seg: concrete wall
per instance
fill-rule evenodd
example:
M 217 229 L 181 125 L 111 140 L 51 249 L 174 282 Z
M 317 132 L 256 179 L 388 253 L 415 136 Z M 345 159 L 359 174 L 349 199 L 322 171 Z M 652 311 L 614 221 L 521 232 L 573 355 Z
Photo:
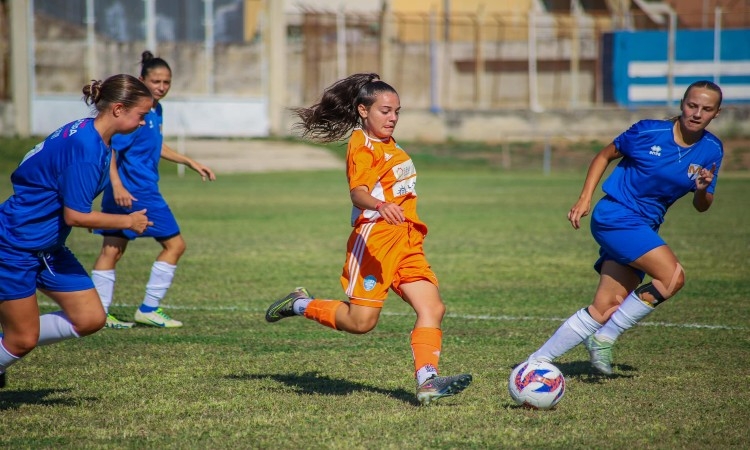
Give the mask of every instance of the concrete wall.
M 566 138 L 573 141 L 584 140 L 610 140 L 639 119 L 652 118 L 658 119 L 676 115 L 679 111 L 660 108 L 633 110 L 614 108 L 589 109 L 572 111 L 553 110 L 536 113 L 524 109 L 495 111 L 480 111 L 472 110 L 432 113 L 427 109 L 404 109 L 395 136 L 400 140 L 416 140 L 430 142 L 442 142 L 450 140 L 499 142 Z M 266 104 L 261 100 L 252 101 L 232 100 L 223 103 L 217 98 L 201 100 L 173 98 L 165 102 L 165 117 L 164 132 L 166 136 L 207 137 L 267 137 L 268 120 L 265 110 Z M 88 115 L 88 109 L 78 97 L 44 98 L 37 104 L 34 118 L 35 135 L 46 135 L 64 123 Z M 750 137 L 750 107 L 726 107 L 710 127 L 721 138 Z M 11 136 L 15 134 L 13 128 L 13 104 L 0 101 L 0 135 Z M 291 136 L 294 117 L 286 114 L 284 127 Z
M 407 141 L 443 142 L 451 140 L 462 141 L 500 142 L 527 141 L 551 139 L 564 139 L 572 141 L 585 141 L 592 140 L 609 141 L 641 119 L 661 119 L 677 115 L 679 111 L 660 109 L 628 110 L 610 108 L 572 111 L 548 111 L 536 113 L 527 110 L 499 111 L 464 111 L 434 114 L 426 110 L 405 110 L 401 115 L 395 134 L 396 139 Z M 713 121 L 709 129 L 721 138 L 750 137 L 750 108 L 739 109 L 729 108 Z

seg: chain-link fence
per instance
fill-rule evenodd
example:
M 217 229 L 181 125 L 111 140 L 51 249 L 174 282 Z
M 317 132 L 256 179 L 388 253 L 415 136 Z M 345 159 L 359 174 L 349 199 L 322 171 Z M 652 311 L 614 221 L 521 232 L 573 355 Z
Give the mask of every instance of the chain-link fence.
M 446 112 L 446 126 L 452 127 L 451 117 L 467 112 L 475 114 L 509 111 L 584 111 L 649 105 L 675 108 L 675 99 L 689 82 L 699 77 L 721 81 L 727 102 L 750 102 L 750 47 L 742 44 L 750 39 L 750 4 L 729 1 L 734 9 L 695 9 L 696 1 L 679 2 L 680 14 L 669 8 L 668 13 L 631 9 L 625 14 L 604 6 L 620 2 L 545 1 L 543 10 L 511 10 L 486 12 L 481 6 L 475 11 L 411 10 L 381 7 L 389 3 L 373 1 L 370 8 L 343 2 L 341 8 L 321 7 L 332 2 L 298 1 L 293 8 L 288 0 L 285 13 L 286 37 L 283 109 L 315 103 L 324 87 L 353 72 L 375 72 L 398 89 L 403 104 L 410 110 Z M 43 116 L 63 111 L 80 102 L 80 87 L 92 80 L 118 73 L 138 74 L 141 53 L 147 49 L 168 61 L 173 70 L 171 130 L 185 130 L 198 135 L 222 134 L 250 136 L 267 134 L 269 92 L 270 74 L 270 15 L 266 10 L 271 0 L 18 0 L 30 6 L 31 51 L 32 129 L 39 133 L 63 118 Z M 11 98 L 9 43 L 9 0 L 0 0 L 0 101 Z M 196 111 L 196 100 L 212 111 L 213 124 L 208 125 Z M 63 96 L 68 103 L 54 103 Z M 216 122 L 226 124 L 215 130 Z
M 612 56 L 605 37 L 623 24 L 606 8 L 558 12 L 553 1 L 548 6 L 552 12 L 518 12 L 499 14 L 454 12 L 442 17 L 433 12 L 386 14 L 377 8 L 370 13 L 308 9 L 288 14 L 287 90 L 290 107 L 314 101 L 324 87 L 346 74 L 362 71 L 379 72 L 397 87 L 410 107 L 454 110 L 512 108 L 574 108 L 605 105 L 612 102 L 610 68 Z M 265 69 L 262 0 L 34 0 L 34 90 L 39 93 L 75 93 L 88 80 L 122 72 L 137 73 L 141 52 L 147 48 L 170 62 L 175 72 L 173 93 L 183 96 L 220 95 L 239 97 L 263 96 Z M 687 13 L 676 25 L 694 24 L 715 26 L 717 11 Z M 630 12 L 628 26 L 666 30 L 668 23 L 659 24 L 642 12 Z M 3 27 L 0 51 L 7 69 L 7 27 Z M 0 72 L 0 95 L 8 98 L 7 70 Z M 750 25 L 750 6 L 731 16 L 731 21 L 747 16 Z

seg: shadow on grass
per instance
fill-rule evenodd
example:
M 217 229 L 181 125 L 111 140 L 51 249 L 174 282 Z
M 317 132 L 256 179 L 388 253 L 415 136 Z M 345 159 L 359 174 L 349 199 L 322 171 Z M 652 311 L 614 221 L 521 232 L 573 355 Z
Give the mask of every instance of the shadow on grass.
M 239 380 L 258 380 L 271 379 L 295 389 L 298 394 L 311 395 L 339 395 L 344 396 L 356 392 L 371 392 L 381 394 L 411 404 L 418 405 L 414 392 L 403 389 L 390 390 L 350 381 L 343 379 L 336 379 L 326 376 L 322 376 L 317 372 L 306 372 L 302 374 L 289 373 L 285 374 L 248 374 L 228 375 L 226 379 Z
M 600 373 L 594 369 L 589 361 L 577 361 L 566 363 L 554 363 L 566 377 L 572 379 L 574 378 L 583 383 L 602 383 L 603 381 L 621 378 L 633 378 L 637 369 L 633 366 L 622 364 L 614 364 L 613 368 L 615 372 L 611 375 L 605 375 Z
M 611 375 L 605 375 L 600 373 L 593 368 L 588 360 L 562 363 L 552 362 L 563 374 L 566 380 L 575 379 L 584 383 L 601 383 L 610 380 L 621 378 L 633 378 L 638 369 L 632 366 L 624 364 L 614 364 L 612 368 L 616 371 Z M 510 370 L 511 372 L 517 365 L 511 365 Z
M 72 389 L 51 389 L 29 390 L 10 390 L 4 389 L 0 391 L 0 411 L 13 410 L 25 405 L 58 406 L 56 405 L 67 406 L 78 406 L 81 402 L 81 398 L 47 398 L 55 395 L 67 393 Z

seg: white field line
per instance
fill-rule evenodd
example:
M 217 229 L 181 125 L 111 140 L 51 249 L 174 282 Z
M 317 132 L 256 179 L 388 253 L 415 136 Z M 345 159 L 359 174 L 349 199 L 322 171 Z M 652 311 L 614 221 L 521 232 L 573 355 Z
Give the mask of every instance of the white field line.
M 518 321 L 563 322 L 567 318 L 532 316 L 484 315 L 458 314 L 447 313 L 444 317 L 453 319 L 466 320 L 495 321 L 505 321 L 509 322 Z M 644 326 L 691 329 L 728 330 L 748 330 L 748 327 L 691 323 L 679 323 L 659 322 L 645 321 L 637 325 Z M 174 310 L 199 311 L 219 311 L 261 313 L 265 312 L 264 310 L 239 306 L 191 306 L 169 305 L 167 309 Z M 414 313 L 399 313 L 384 311 L 380 314 L 387 316 L 406 317 L 412 317 Z M 115 307 L 132 308 L 136 308 L 141 305 L 123 304 L 114 303 L 111 305 Z M 40 301 L 39 306 L 57 306 L 55 303 L 47 301 Z

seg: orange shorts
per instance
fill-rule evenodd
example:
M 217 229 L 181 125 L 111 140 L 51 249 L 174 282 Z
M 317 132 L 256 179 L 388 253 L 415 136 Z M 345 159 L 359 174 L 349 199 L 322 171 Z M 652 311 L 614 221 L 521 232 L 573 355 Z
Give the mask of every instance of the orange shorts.
M 408 221 L 398 226 L 390 225 L 383 221 L 373 223 L 365 223 L 355 228 L 350 236 L 347 246 L 347 256 L 341 278 L 342 285 L 352 304 L 363 306 L 382 308 L 390 287 L 400 296 L 402 296 L 399 286 L 404 283 L 426 280 L 437 286 L 438 280 L 425 257 L 423 249 L 424 233 Z

